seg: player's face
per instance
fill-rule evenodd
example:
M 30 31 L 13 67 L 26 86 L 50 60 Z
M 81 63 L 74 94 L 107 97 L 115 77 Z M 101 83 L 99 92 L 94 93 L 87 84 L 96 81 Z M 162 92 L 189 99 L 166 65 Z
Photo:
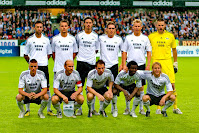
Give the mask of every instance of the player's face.
M 36 75 L 36 71 L 38 68 L 38 63 L 31 63 L 30 61 L 29 66 L 30 74 L 32 75 Z
M 136 65 L 131 65 L 129 69 L 129 75 L 132 76 L 136 73 L 137 69 L 138 66 Z
M 157 64 L 155 64 L 152 69 L 153 73 L 155 77 L 159 77 L 161 73 L 161 67 Z
M 134 25 L 132 26 L 134 33 L 140 34 L 139 33 L 141 32 L 142 28 L 141 23 L 134 23 Z
M 37 23 L 35 26 L 35 30 L 36 34 L 41 34 L 43 30 L 43 24 L 41 23 Z
M 92 29 L 93 23 L 91 19 L 86 19 L 84 24 L 85 28 L 85 29 L 89 30 Z
M 166 26 L 164 21 L 158 21 L 156 25 L 156 27 L 158 31 L 158 32 L 162 34 L 164 31 Z
M 61 22 L 60 25 L 60 32 L 63 33 L 67 33 L 68 29 L 68 24 L 65 22 Z
M 116 31 L 115 25 L 111 25 L 113 24 L 109 25 L 108 24 L 107 30 L 107 34 L 109 37 L 113 37 L 115 35 Z
M 97 69 L 98 75 L 102 75 L 104 72 L 105 68 L 104 64 L 97 64 L 96 71 Z
M 68 61 L 65 67 L 66 72 L 69 74 L 70 74 L 74 71 L 73 70 L 74 65 L 72 61 Z

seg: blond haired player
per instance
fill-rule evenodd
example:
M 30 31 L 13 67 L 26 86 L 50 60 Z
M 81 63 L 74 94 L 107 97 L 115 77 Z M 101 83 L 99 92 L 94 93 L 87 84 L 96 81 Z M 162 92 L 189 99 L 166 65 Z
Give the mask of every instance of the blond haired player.
M 151 53 L 151 45 L 149 40 L 147 36 L 146 36 L 141 33 L 142 27 L 142 21 L 139 19 L 135 19 L 133 22 L 133 27 L 132 25 L 133 31 L 133 33 L 132 34 L 127 36 L 125 40 L 124 45 L 122 45 L 122 69 L 127 71 L 126 60 L 128 64 L 131 61 L 135 61 L 138 65 L 138 70 L 148 70 L 150 69 Z M 144 78 L 142 81 L 142 86 L 143 87 L 139 88 L 140 94 L 140 113 L 144 115 L 145 115 L 143 108 L 142 96 L 144 95 L 144 85 L 146 84 Z M 127 107 L 124 113 L 124 115 L 126 115 L 130 113 L 129 108 L 130 101 L 126 101 Z M 145 51 L 147 54 L 147 66 L 146 64 Z
M 177 57 L 177 52 L 176 47 L 175 38 L 173 34 L 165 30 L 166 25 L 163 19 L 159 18 L 156 23 L 157 32 L 155 32 L 149 35 L 149 39 L 151 43 L 152 49 L 152 62 L 159 62 L 162 66 L 162 72 L 168 75 L 174 91 L 174 95 L 176 96 L 177 95 L 175 89 L 175 79 L 174 68 L 176 73 L 178 68 Z M 179 114 L 183 114 L 182 113 L 177 107 L 177 97 L 175 100 L 174 106 L 173 113 Z M 171 48 L 173 52 L 173 56 L 174 62 L 172 65 L 171 54 Z M 156 111 L 157 114 L 161 114 L 160 106 L 158 106 L 158 108 Z

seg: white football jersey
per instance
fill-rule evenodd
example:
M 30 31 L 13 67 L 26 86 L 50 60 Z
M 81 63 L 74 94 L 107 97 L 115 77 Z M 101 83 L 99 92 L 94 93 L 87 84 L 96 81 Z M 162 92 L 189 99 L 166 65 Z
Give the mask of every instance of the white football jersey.
M 95 65 L 96 61 L 96 50 L 99 50 L 99 43 L 98 34 L 96 34 L 93 30 L 90 34 L 86 34 L 85 31 L 81 31 L 83 32 L 79 32 L 76 36 L 76 39 L 79 50 L 78 49 L 77 59 L 75 60 L 79 61 L 86 62 L 91 65 Z
M 56 72 L 57 72 L 64 69 L 64 64 L 66 60 L 73 60 L 73 53 L 77 53 L 78 51 L 77 43 L 76 42 L 75 37 L 68 33 L 66 37 L 62 37 L 60 32 L 60 34 L 57 35 L 52 38 L 52 42 L 51 43 L 52 47 L 52 51 L 55 52 L 55 58 L 54 67 L 53 71 Z
M 36 59 L 38 63 L 38 66 L 47 66 L 48 64 L 48 55 L 52 54 L 52 51 L 49 39 L 45 36 L 42 33 L 41 38 L 37 38 L 34 33 L 33 35 L 28 38 L 26 42 L 26 45 L 24 50 L 24 54 L 29 56 L 30 60 L 32 59 Z
M 33 92 L 38 93 L 40 92 L 42 88 L 47 88 L 47 82 L 44 72 L 43 72 L 39 70 L 36 71 L 36 74 L 33 78 L 30 74 L 30 70 L 25 70 L 27 71 L 23 71 L 20 76 L 19 81 L 18 88 L 24 88 L 24 91 L 28 93 L 29 93 Z
M 86 86 L 91 87 L 97 89 L 99 89 L 103 87 L 106 87 L 106 83 L 107 81 L 109 82 L 113 81 L 111 82 L 114 82 L 114 78 L 113 75 L 109 69 L 105 69 L 103 74 L 101 75 L 98 74 L 96 69 L 91 70 L 88 74 L 87 78 L 87 82 Z
M 133 61 L 137 62 L 139 66 L 144 64 L 146 63 L 145 52 L 147 51 L 151 51 L 151 45 L 149 40 L 147 36 L 146 36 L 141 33 L 141 35 L 139 36 L 135 36 L 133 32 L 131 35 L 126 36 L 126 38 L 124 44 L 123 46 L 122 44 L 122 48 L 121 48 L 123 52 L 127 52 L 127 62 Z
M 62 70 L 56 73 L 56 75 L 54 79 L 54 82 L 53 87 L 58 89 L 60 91 L 66 91 L 64 92 L 74 91 L 75 89 L 75 88 L 76 83 L 78 87 L 81 87 L 82 85 L 80 76 L 78 72 L 79 71 L 73 70 L 73 71 L 68 77 L 65 73 L 65 69 L 63 70 Z
M 123 70 L 117 75 L 117 76 L 114 83 L 119 85 L 122 84 L 124 86 L 129 86 L 133 84 L 134 83 L 136 83 L 136 87 L 140 88 L 141 86 L 142 88 L 142 83 L 140 77 L 137 72 L 132 76 L 129 75 L 129 72 L 127 72 Z
M 161 77 L 156 78 L 152 73 L 151 71 L 140 71 L 142 70 L 138 71 L 138 73 L 142 79 L 146 79 L 147 81 L 147 93 L 150 94 L 154 95 L 154 96 L 158 97 L 164 94 L 165 94 L 165 90 L 164 89 L 166 85 L 166 88 L 167 92 L 172 91 L 173 91 L 173 89 L 168 76 L 165 74 L 163 73 L 159 76 Z
M 104 35 L 106 34 L 99 36 L 100 48 L 100 59 L 102 59 L 105 63 L 105 67 L 107 68 L 111 68 L 113 65 L 118 64 L 118 54 L 121 49 L 121 47 L 123 43 L 123 41 L 121 37 L 116 35 L 115 34 L 113 38 L 109 38 L 108 35 Z

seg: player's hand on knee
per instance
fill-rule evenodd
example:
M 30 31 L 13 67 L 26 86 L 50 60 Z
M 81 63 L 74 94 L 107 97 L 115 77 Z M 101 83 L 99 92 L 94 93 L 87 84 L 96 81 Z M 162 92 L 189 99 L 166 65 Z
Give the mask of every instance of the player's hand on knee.
M 130 94 L 127 100 L 130 101 L 132 101 L 130 100 L 134 97 L 131 95 Z
M 77 96 L 77 93 L 75 92 L 69 97 L 74 100 L 75 100 Z
M 176 74 L 178 70 L 178 62 L 175 62 L 173 63 L 174 71 Z
M 99 101 L 104 101 L 106 99 L 101 95 L 98 96 Z
M 34 94 L 32 98 L 35 99 L 37 99 L 39 97 L 38 94 Z
M 122 65 L 120 65 L 119 68 L 119 72 L 123 69 Z
M 68 98 L 66 97 L 64 97 L 63 100 L 67 105 L 68 103 Z
M 165 100 L 166 99 L 162 98 L 159 103 L 160 106 L 164 106 L 165 104 Z

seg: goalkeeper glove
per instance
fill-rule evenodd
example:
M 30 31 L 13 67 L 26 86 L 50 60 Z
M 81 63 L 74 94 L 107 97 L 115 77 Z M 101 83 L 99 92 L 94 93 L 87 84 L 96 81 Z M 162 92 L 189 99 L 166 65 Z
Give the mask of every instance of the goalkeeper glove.
M 178 62 L 175 62 L 173 63 L 174 71 L 176 74 L 178 70 Z

